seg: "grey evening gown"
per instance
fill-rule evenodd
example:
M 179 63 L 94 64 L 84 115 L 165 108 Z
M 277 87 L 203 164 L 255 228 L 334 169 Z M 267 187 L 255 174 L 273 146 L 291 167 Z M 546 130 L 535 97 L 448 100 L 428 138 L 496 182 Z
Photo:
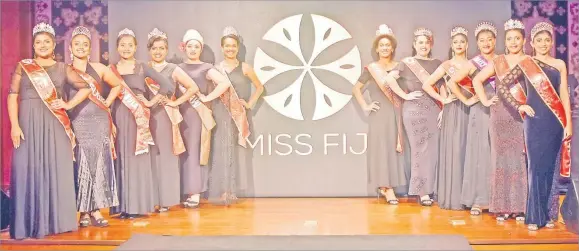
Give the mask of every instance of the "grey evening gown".
M 10 196 L 11 202 L 10 236 L 12 239 L 41 238 L 49 235 L 78 230 L 76 212 L 73 161 L 73 154 L 70 141 L 62 125 L 46 106 L 40 98 L 26 73 L 18 66 L 14 76 L 20 75 L 20 81 L 13 81 L 10 87 L 10 92 L 19 94 L 18 118 L 25 140 L 21 140 L 20 148 L 14 149 L 11 170 Z M 57 91 L 59 97 L 63 97 L 63 85 L 72 84 L 76 88 L 87 88 L 86 83 L 64 63 L 58 62 L 53 65 L 45 68 Z
M 181 196 L 180 191 L 180 179 L 179 156 L 173 153 L 172 123 L 164 107 L 160 105 L 157 105 L 151 109 L 150 129 L 155 143 L 156 144 L 150 147 L 151 151 L 151 163 L 153 172 L 153 176 L 155 180 L 154 185 L 155 194 L 157 198 L 158 205 L 162 207 L 168 207 L 179 204 Z M 177 82 L 173 83 L 172 75 L 177 66 L 169 62 L 160 72 L 165 79 L 173 85 L 170 91 L 171 94 L 175 92 Z M 147 87 L 147 89 L 151 99 L 154 96 Z

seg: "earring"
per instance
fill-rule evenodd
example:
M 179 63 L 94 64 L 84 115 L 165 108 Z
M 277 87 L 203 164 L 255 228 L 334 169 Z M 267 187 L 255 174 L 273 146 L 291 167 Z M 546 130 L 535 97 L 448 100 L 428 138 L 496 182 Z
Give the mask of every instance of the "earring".
M 522 47 L 523 54 L 526 54 L 526 46 L 523 45 L 523 49 Z
M 509 52 L 508 48 L 505 48 L 505 55 L 508 55 L 509 53 Z
M 72 52 L 70 52 L 70 58 L 71 62 L 74 61 L 74 56 Z
M 55 59 L 55 54 L 53 50 L 52 55 L 52 59 Z

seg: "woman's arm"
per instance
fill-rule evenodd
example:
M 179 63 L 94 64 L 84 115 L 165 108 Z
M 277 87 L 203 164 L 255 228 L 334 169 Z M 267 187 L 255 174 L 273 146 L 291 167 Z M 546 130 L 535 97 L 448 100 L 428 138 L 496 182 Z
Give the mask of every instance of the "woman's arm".
M 172 77 L 174 81 L 182 85 L 187 89 L 180 97 L 173 101 L 169 101 L 165 104 L 174 107 L 178 106 L 187 101 L 190 100 L 193 95 L 200 92 L 198 85 L 194 81 L 187 73 L 183 71 L 180 67 L 176 67 L 176 68 L 173 72 Z
M 446 70 L 445 72 L 444 66 L 449 62 L 445 62 L 439 66 L 422 85 L 422 89 L 433 98 L 438 101 L 444 104 L 450 103 L 452 101 L 441 95 L 435 91 L 434 86 L 440 79 L 446 75 Z M 440 91 L 444 93 L 443 89 Z
M 70 85 L 79 91 L 74 95 L 72 99 L 68 100 L 68 102 L 65 102 L 61 99 L 57 99 L 51 102 L 51 106 L 55 109 L 61 109 L 69 110 L 75 107 L 87 98 L 90 94 L 91 90 L 89 86 L 72 68 L 72 67 L 67 65 L 65 69 L 66 79 L 66 83 Z
M 263 84 L 260 81 L 257 77 L 252 66 L 246 63 L 242 63 L 242 68 L 244 75 L 248 77 L 250 79 L 256 90 L 255 91 L 251 96 L 249 100 L 248 102 L 247 100 L 246 108 L 251 109 L 253 109 L 259 98 L 262 94 L 264 90 Z
M 24 136 L 19 124 L 18 113 L 19 110 L 18 97 L 20 90 L 20 84 L 22 71 L 19 63 L 16 69 L 12 76 L 12 81 L 10 86 L 9 93 L 7 99 L 7 106 L 9 118 L 11 125 L 11 138 L 13 143 L 13 147 L 16 148 L 20 147 L 21 140 L 24 140 Z
M 565 110 L 565 114 L 567 123 L 564 132 L 564 138 L 566 139 L 572 136 L 572 121 L 571 112 L 570 97 L 567 78 L 567 73 L 566 64 L 561 60 L 557 60 L 558 67 L 560 72 L 561 80 L 559 90 L 561 100 L 563 104 Z
M 508 86 L 511 84 L 497 79 L 496 81 L 497 93 L 509 104 L 515 108 L 520 112 L 525 112 L 528 116 L 533 117 L 534 115 L 534 111 L 529 105 L 523 104 L 522 105 L 518 103 L 511 93 Z M 513 81 L 517 80 L 521 75 L 517 76 L 508 77 L 508 76 L 503 79 L 510 79 Z M 512 75 L 512 71 L 511 70 L 511 73 L 507 73 Z M 515 67 L 519 67 L 521 66 L 517 66 Z
M 495 74 L 495 71 L 493 62 L 489 62 L 489 64 L 480 71 L 475 77 L 472 81 L 475 92 L 481 103 L 487 107 L 494 105 L 497 101 L 498 103 L 498 97 L 496 96 L 492 97 L 491 101 L 487 97 L 484 89 L 483 82 Z M 496 81 L 497 83 L 498 81 L 498 77 Z
M 119 79 L 113 72 L 110 68 L 100 63 L 90 63 L 95 65 L 92 67 L 98 70 L 96 71 L 102 72 L 102 77 L 103 81 L 107 83 L 111 88 L 111 89 L 108 96 L 105 101 L 105 106 L 110 107 L 118 96 L 123 87 L 121 84 L 122 79 Z
M 200 100 L 203 102 L 208 102 L 213 100 L 217 98 L 223 94 L 231 85 L 231 83 L 229 79 L 217 70 L 215 68 L 211 68 L 207 73 L 207 78 L 217 84 L 217 86 L 207 95 L 200 94 Z
M 473 94 L 472 98 L 468 98 L 462 93 L 461 88 L 458 84 L 453 81 L 454 78 L 449 81 L 447 81 L 447 86 L 448 86 L 455 97 L 468 106 L 472 106 L 473 104 L 477 103 L 479 99 L 478 98 L 477 96 Z

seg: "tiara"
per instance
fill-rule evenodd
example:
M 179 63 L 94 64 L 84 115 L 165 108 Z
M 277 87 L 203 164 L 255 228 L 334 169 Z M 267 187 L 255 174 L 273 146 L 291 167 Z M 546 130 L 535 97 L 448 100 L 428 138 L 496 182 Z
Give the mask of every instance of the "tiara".
M 42 22 L 34 26 L 33 31 L 33 36 L 37 34 L 37 33 L 46 32 L 51 34 L 54 36 L 55 36 L 55 32 L 53 27 L 49 24 Z
M 156 28 L 154 28 L 154 30 L 149 33 L 148 34 L 148 38 L 149 40 L 154 37 L 161 37 L 159 38 L 167 39 L 167 35 L 163 32 Z
M 423 36 L 432 37 L 432 31 L 428 30 L 430 29 L 423 28 L 419 28 L 414 31 L 414 36 Z
M 84 35 L 88 37 L 90 41 L 91 37 L 90 30 L 87 28 L 83 26 L 77 26 L 72 32 L 71 38 L 72 37 L 74 37 L 78 35 Z
M 538 22 L 531 30 L 531 39 L 532 39 L 539 33 L 543 31 L 546 31 L 550 33 L 551 34 L 553 34 L 553 26 L 550 24 L 546 22 Z
M 237 31 L 234 27 L 230 26 L 228 26 L 224 28 L 222 35 L 223 37 L 231 35 L 238 37 L 239 37 L 239 35 Z
M 136 37 L 133 31 L 127 28 L 126 28 L 122 30 L 118 33 L 118 37 L 125 35 L 129 35 L 133 37 Z
M 456 35 L 461 34 L 465 36 L 468 36 L 468 32 L 466 28 L 459 26 L 454 27 L 451 31 L 451 37 L 454 37 Z
M 381 24 L 376 32 L 376 36 L 385 35 L 394 35 L 392 29 L 388 26 L 385 24 Z
M 495 37 L 497 36 L 497 32 L 496 28 L 492 23 L 488 22 L 483 22 L 479 24 L 478 24 L 475 30 L 475 36 L 479 36 L 477 35 L 482 31 L 487 30 L 491 32 L 495 35 Z
M 514 29 L 520 29 L 524 30 L 525 29 L 524 25 L 521 21 L 513 19 L 509 19 L 506 23 L 505 21 L 504 27 L 505 31 L 511 30 Z

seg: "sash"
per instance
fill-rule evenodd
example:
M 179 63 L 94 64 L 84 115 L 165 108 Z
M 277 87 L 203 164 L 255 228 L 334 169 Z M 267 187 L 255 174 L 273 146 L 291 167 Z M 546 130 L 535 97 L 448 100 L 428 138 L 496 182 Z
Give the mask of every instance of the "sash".
M 163 106 L 171 122 L 172 126 L 172 142 L 173 142 L 172 146 L 173 154 L 178 155 L 186 151 L 185 147 L 180 131 L 179 127 L 179 123 L 183 121 L 183 118 L 180 112 L 178 107 L 172 107 L 164 105 Z M 152 78 L 146 77 L 145 82 L 150 91 L 155 95 L 159 94 L 160 86 L 156 81 L 155 82 Z M 171 96 L 171 100 L 175 100 L 176 98 L 174 94 Z
M 398 124 L 396 148 L 396 151 L 400 153 L 403 152 L 403 146 L 402 125 L 402 121 L 401 114 L 400 110 L 402 102 L 401 98 L 394 94 L 392 90 L 384 84 L 380 84 L 384 78 L 377 77 L 379 76 L 384 76 L 389 73 L 383 71 L 377 67 L 370 67 L 370 65 L 366 67 L 366 68 L 374 79 L 376 84 L 379 88 L 384 94 L 387 98 L 394 106 L 397 111 L 398 111 L 396 115 Z
M 424 84 L 430 76 L 430 72 L 429 74 L 418 62 L 415 58 L 411 57 L 407 57 L 402 60 L 414 74 L 422 84 Z M 435 103 L 442 109 L 443 108 L 443 104 L 435 99 Z M 440 90 L 434 85 L 432 86 L 437 93 L 440 93 Z
M 238 139 L 238 144 L 246 148 L 247 146 L 247 139 L 251 133 L 250 131 L 246 113 L 246 108 L 242 104 L 233 86 L 230 86 L 220 97 L 221 102 L 225 105 L 239 132 Z M 222 65 L 223 62 L 221 62 L 218 68 L 225 77 L 229 79 L 228 75 L 225 69 Z
M 480 55 L 478 55 L 471 59 L 471 62 L 476 66 L 479 71 L 481 70 L 488 65 L 488 61 L 482 56 Z M 496 90 L 496 81 L 495 83 L 496 78 L 495 76 L 491 76 L 488 80 L 488 84 L 489 82 L 493 88 L 493 90 Z
M 198 113 L 202 124 L 200 151 L 200 165 L 207 165 L 209 161 L 210 156 L 211 138 L 211 130 L 215 127 L 216 123 L 212 115 L 212 111 L 205 104 L 193 96 L 188 102 Z M 177 85 L 182 93 L 186 93 L 186 89 L 181 85 Z
M 498 77 L 499 81 L 504 81 L 504 79 L 509 72 L 510 71 L 510 67 L 504 55 L 499 55 L 493 60 L 495 69 L 496 76 Z M 520 83 L 516 80 L 510 88 L 509 86 L 509 91 L 518 103 L 522 105 L 526 103 L 526 95 Z M 522 118 L 525 117 L 523 113 L 520 113 Z
M 109 127 L 110 133 L 109 137 L 110 141 L 110 150 L 114 160 L 117 158 L 115 148 L 115 138 L 113 135 L 113 120 L 109 108 L 104 104 L 105 100 L 100 93 L 102 92 L 100 84 L 91 76 L 87 73 L 83 72 L 71 65 L 71 67 L 84 81 L 88 83 L 88 84 L 91 89 L 91 94 L 88 96 L 90 100 L 103 110 L 106 111 L 109 119 Z
M 466 77 L 459 81 L 457 84 L 472 95 L 475 95 L 475 91 L 472 83 L 472 79 L 468 76 L 466 76 Z M 452 78 L 457 73 L 458 69 L 456 66 L 452 65 L 447 66 L 447 65 L 442 66 L 445 70 L 447 75 Z
M 75 162 L 74 149 L 76 145 L 76 138 L 71 126 L 71 122 L 65 110 L 66 109 L 53 109 L 50 103 L 58 98 L 57 95 L 56 88 L 50 77 L 46 71 L 32 59 L 26 59 L 19 62 L 22 68 L 26 73 L 38 94 L 45 105 L 63 126 L 71 144 L 71 151 L 73 151 L 73 159 Z
M 539 65 L 530 57 L 527 57 L 518 63 L 522 71 L 547 107 L 550 109 L 561 124 L 564 129 L 567 124 L 564 106 L 550 80 Z M 571 153 L 570 139 L 564 139 L 562 143 L 561 156 L 561 164 L 560 175 L 564 177 L 570 177 Z
M 150 131 L 149 125 L 150 115 L 150 110 L 141 103 L 125 82 L 113 63 L 110 68 L 117 77 L 121 80 L 121 84 L 123 87 L 118 97 L 122 102 L 130 111 L 134 116 L 137 127 L 136 148 L 135 155 L 137 155 L 150 152 L 149 151 L 148 145 L 155 145 Z

